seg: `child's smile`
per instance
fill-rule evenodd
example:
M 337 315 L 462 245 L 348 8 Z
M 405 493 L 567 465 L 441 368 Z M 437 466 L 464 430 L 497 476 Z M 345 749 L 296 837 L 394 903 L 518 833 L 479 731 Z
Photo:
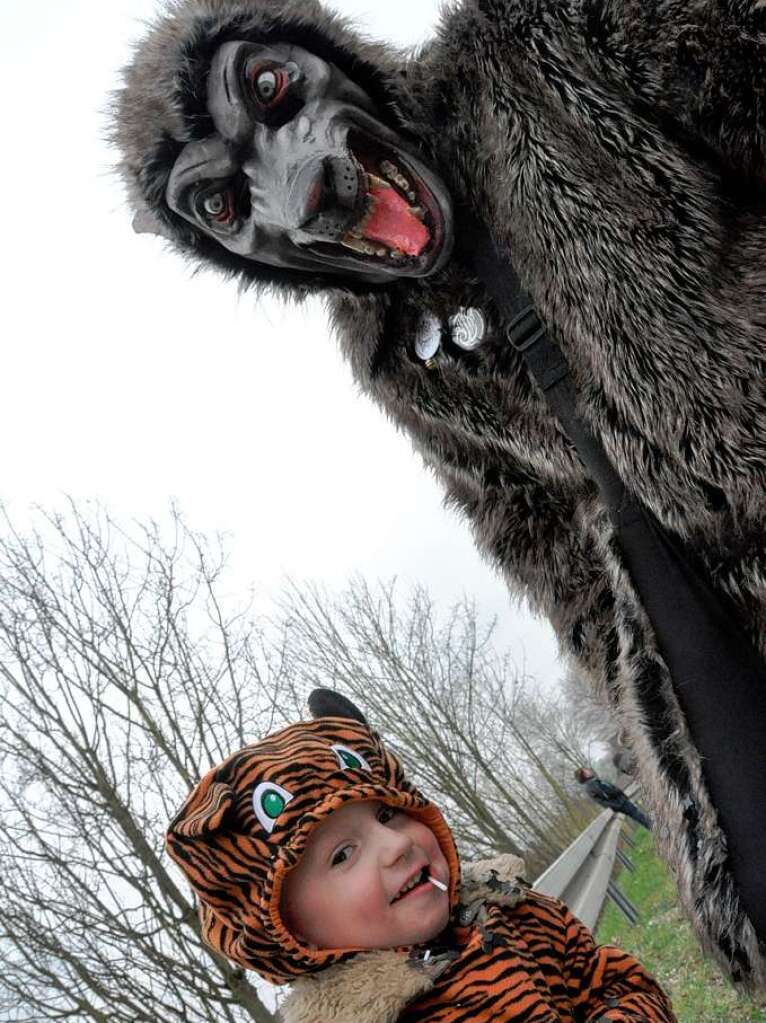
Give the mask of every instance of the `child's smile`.
M 379 802 L 354 802 L 337 810 L 313 832 L 300 863 L 285 879 L 282 902 L 285 923 L 298 938 L 321 949 L 382 948 L 418 944 L 434 938 L 446 926 L 449 915 L 449 899 L 446 891 L 429 881 L 429 876 L 447 886 L 449 881 L 447 862 L 432 831 L 423 823 Z
M 415 871 L 409 879 L 405 883 L 392 901 L 393 902 L 406 898 L 427 890 L 427 886 L 431 884 L 429 880 L 429 869 L 427 864 Z

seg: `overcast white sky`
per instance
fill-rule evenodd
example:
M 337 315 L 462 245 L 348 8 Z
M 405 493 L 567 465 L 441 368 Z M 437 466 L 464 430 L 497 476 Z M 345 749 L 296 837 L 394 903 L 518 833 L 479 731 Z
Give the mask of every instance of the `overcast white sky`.
M 262 308 L 210 274 L 193 277 L 158 239 L 134 235 L 109 168 L 113 157 L 105 146 L 103 108 L 142 22 L 156 7 L 151 0 L 17 0 L 4 6 L 0 58 L 3 136 L 0 170 L 4 208 L 1 275 L 3 357 L 0 384 L 0 493 L 22 525 L 29 502 L 56 504 L 63 494 L 99 499 L 119 517 L 161 517 L 175 498 L 194 529 L 228 531 L 243 587 L 252 580 L 267 594 L 287 574 L 340 586 L 352 572 L 424 582 L 442 605 L 469 593 L 484 612 L 501 616 L 503 641 L 540 681 L 551 682 L 560 672 L 550 628 L 511 605 L 504 587 L 473 550 L 468 527 L 441 507 L 441 494 L 402 438 L 373 406 L 357 395 L 317 307 L 289 311 L 274 303 Z M 334 7 L 356 18 L 373 35 L 407 45 L 427 38 L 438 7 L 436 0 L 336 0 Z

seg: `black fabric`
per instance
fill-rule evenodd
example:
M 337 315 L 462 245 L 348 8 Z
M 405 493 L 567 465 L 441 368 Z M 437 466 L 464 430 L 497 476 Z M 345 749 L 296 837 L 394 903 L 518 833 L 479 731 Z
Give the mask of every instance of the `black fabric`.
M 651 830 L 651 823 L 649 819 L 638 806 L 631 801 L 622 789 L 595 776 L 585 782 L 583 787 L 587 793 L 596 803 L 617 813 L 621 813 L 631 818 L 649 830 Z
M 601 445 L 577 413 L 577 398 L 564 355 L 548 335 L 509 260 L 499 255 L 485 226 L 464 220 L 462 243 L 508 324 L 508 334 L 593 479 L 612 518 L 623 559 L 655 633 L 658 647 L 670 671 L 673 687 L 702 760 L 706 780 L 728 844 L 731 867 L 743 902 L 762 942 L 766 940 L 766 873 L 761 865 L 766 841 L 766 666 L 748 638 L 709 583 L 696 572 L 678 540 L 668 534 L 650 512 L 629 494 Z
M 597 777 L 594 777 L 585 782 L 584 787 L 588 794 L 595 800 L 605 802 L 615 801 L 619 802 L 626 798 L 623 790 L 612 784 Z

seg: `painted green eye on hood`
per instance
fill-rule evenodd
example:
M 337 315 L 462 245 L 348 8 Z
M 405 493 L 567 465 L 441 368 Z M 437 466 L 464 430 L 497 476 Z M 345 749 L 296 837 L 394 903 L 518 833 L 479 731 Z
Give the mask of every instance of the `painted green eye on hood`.
M 288 804 L 294 797 L 287 790 L 273 782 L 261 782 L 255 788 L 253 794 L 253 808 L 259 822 L 266 831 L 271 834 L 278 818 Z
M 331 747 L 336 757 L 341 768 L 347 770 L 360 770 L 371 771 L 370 765 L 362 755 L 349 747 L 339 744 L 333 744 Z

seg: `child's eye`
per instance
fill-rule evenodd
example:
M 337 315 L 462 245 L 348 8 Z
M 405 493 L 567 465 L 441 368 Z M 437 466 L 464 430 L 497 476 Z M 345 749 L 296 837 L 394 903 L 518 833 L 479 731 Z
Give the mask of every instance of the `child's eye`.
M 378 809 L 377 816 L 378 821 L 383 824 L 387 823 L 397 814 L 397 810 L 391 807 L 383 805 Z
M 331 862 L 331 866 L 337 866 L 349 859 L 352 853 L 352 846 L 348 845 L 336 851 L 333 856 Z

